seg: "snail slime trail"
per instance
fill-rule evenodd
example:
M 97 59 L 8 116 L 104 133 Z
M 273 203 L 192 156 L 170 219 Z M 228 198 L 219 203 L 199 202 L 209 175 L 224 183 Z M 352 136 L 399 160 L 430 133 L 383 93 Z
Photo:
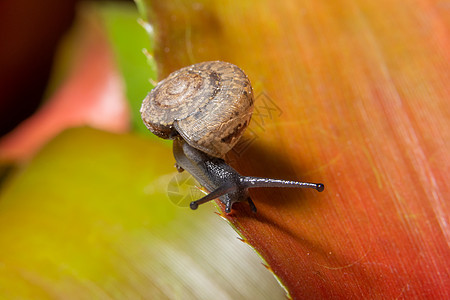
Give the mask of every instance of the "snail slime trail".
M 183 68 L 172 73 L 165 79 L 159 82 L 143 101 L 140 112 L 143 121 L 147 128 L 156 135 L 165 139 L 173 139 L 173 151 L 178 171 L 186 170 L 203 186 L 211 193 L 204 197 L 190 203 L 191 209 L 197 209 L 199 205 L 217 198 L 225 205 L 225 212 L 230 213 L 234 202 L 248 202 L 252 211 L 256 213 L 256 208 L 248 193 L 248 188 L 269 187 L 313 188 L 320 192 L 324 190 L 324 184 L 244 176 L 240 174 L 226 163 L 223 159 L 226 153 L 236 145 L 249 123 L 253 112 L 254 100 L 252 88 L 249 80 L 245 73 L 238 67 L 230 63 L 218 61 L 210 61 L 196 64 Z

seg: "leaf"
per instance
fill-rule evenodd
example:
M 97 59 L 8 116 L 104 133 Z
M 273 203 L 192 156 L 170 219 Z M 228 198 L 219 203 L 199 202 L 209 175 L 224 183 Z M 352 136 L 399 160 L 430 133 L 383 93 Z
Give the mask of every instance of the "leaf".
M 140 108 L 143 100 L 147 94 L 154 86 L 148 80 L 155 80 L 156 76 L 156 67 L 155 62 L 152 58 L 154 37 L 151 28 L 147 26 L 143 20 L 138 20 L 138 14 L 135 7 L 125 3 L 119 5 L 116 3 L 108 3 L 110 4 L 100 6 L 99 9 L 115 54 L 115 58 L 126 86 L 126 94 L 131 110 L 131 117 L 133 129 L 148 135 L 148 130 L 143 123 L 140 114 Z M 151 58 L 146 58 L 145 54 Z M 151 30 L 146 32 L 144 29 Z M 138 21 L 143 25 L 139 25 Z
M 286 1 L 282 2 L 268 1 L 185 1 L 147 1 L 150 17 L 157 34 L 156 54 L 161 78 L 181 67 L 202 61 L 219 59 L 237 64 L 250 76 L 255 92 L 257 113 L 246 136 L 247 146 L 230 157 L 232 163 L 242 174 L 319 182 L 326 184 L 324 193 L 305 190 L 254 190 L 251 194 L 259 213 L 254 216 L 244 203 L 226 217 L 268 263 L 293 298 L 449 298 L 450 234 L 448 224 L 450 187 L 447 179 L 450 169 L 449 85 L 448 78 L 450 45 L 444 4 L 433 1 L 415 1 L 406 6 L 401 1 Z
M 4 184 L 0 199 L 0 296 L 9 299 L 27 298 L 36 299 L 60 298 L 71 299 L 113 298 L 120 299 L 142 298 L 146 299 L 177 298 L 240 298 L 261 297 L 281 298 L 283 292 L 270 273 L 266 271 L 252 251 L 234 238 L 235 234 L 227 224 L 211 213 L 213 206 L 194 213 L 186 206 L 175 205 L 168 196 L 167 187 L 176 174 L 172 164 L 165 163 L 174 159 L 166 147 L 156 145 L 145 138 L 132 135 L 119 135 L 86 128 L 65 131 L 42 150 L 26 169 L 16 173 Z
M 50 97 L 34 115 L 20 124 L 17 128 L 0 140 L 0 161 L 16 162 L 28 160 L 42 147 L 49 141 L 65 129 L 85 125 L 114 132 L 125 132 L 129 130 L 129 111 L 123 91 L 124 87 L 114 63 L 113 54 L 108 44 L 106 34 L 101 24 L 98 10 L 93 6 L 86 5 L 80 12 L 73 28 L 60 46 L 55 62 L 55 66 L 50 86 L 53 93 Z

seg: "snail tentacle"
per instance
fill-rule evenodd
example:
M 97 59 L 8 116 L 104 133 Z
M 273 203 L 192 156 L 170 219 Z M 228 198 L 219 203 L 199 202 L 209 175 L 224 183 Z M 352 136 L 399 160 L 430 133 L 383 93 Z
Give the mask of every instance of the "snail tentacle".
M 242 185 L 247 188 L 268 187 L 281 187 L 304 188 L 311 188 L 315 189 L 321 193 L 324 189 L 324 185 L 321 183 L 301 182 L 297 181 L 293 181 L 278 179 L 263 178 L 257 177 L 242 176 L 241 179 Z
M 227 194 L 232 191 L 236 189 L 236 187 L 231 185 L 225 184 L 208 194 L 200 199 L 191 202 L 190 204 L 190 208 L 194 210 L 198 208 L 198 205 L 203 204 Z

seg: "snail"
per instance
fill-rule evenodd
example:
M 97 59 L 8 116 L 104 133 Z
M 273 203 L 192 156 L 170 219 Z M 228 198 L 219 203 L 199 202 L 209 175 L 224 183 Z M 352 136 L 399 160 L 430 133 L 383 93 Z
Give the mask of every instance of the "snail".
M 143 121 L 147 128 L 156 135 L 165 139 L 173 139 L 173 152 L 179 172 L 186 170 L 204 187 L 211 192 L 202 198 L 190 203 L 190 208 L 194 210 L 201 204 L 217 198 L 225 205 L 225 212 L 230 213 L 234 203 L 247 201 L 254 213 L 257 209 L 248 194 L 248 188 L 265 187 L 301 187 L 313 188 L 320 192 L 324 189 L 324 184 L 243 176 L 226 163 L 224 159 L 226 153 L 231 150 L 238 141 L 249 124 L 253 110 L 254 100 L 252 88 L 249 80 L 245 73 L 238 67 L 230 63 L 219 61 L 210 61 L 196 64 L 183 68 L 172 73 L 165 79 L 159 82 L 143 101 L 140 112 Z

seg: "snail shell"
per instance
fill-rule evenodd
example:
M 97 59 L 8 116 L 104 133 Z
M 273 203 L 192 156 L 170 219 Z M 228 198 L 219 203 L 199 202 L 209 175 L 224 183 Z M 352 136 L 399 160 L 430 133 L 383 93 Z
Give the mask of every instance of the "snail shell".
M 144 100 L 141 109 L 141 116 L 148 129 L 158 136 L 165 139 L 172 138 L 178 134 L 191 146 L 215 157 L 223 157 L 236 144 L 249 123 L 253 110 L 253 94 L 251 84 L 245 73 L 238 67 L 230 63 L 218 61 L 210 61 L 196 64 L 183 68 L 172 73 L 152 90 Z

